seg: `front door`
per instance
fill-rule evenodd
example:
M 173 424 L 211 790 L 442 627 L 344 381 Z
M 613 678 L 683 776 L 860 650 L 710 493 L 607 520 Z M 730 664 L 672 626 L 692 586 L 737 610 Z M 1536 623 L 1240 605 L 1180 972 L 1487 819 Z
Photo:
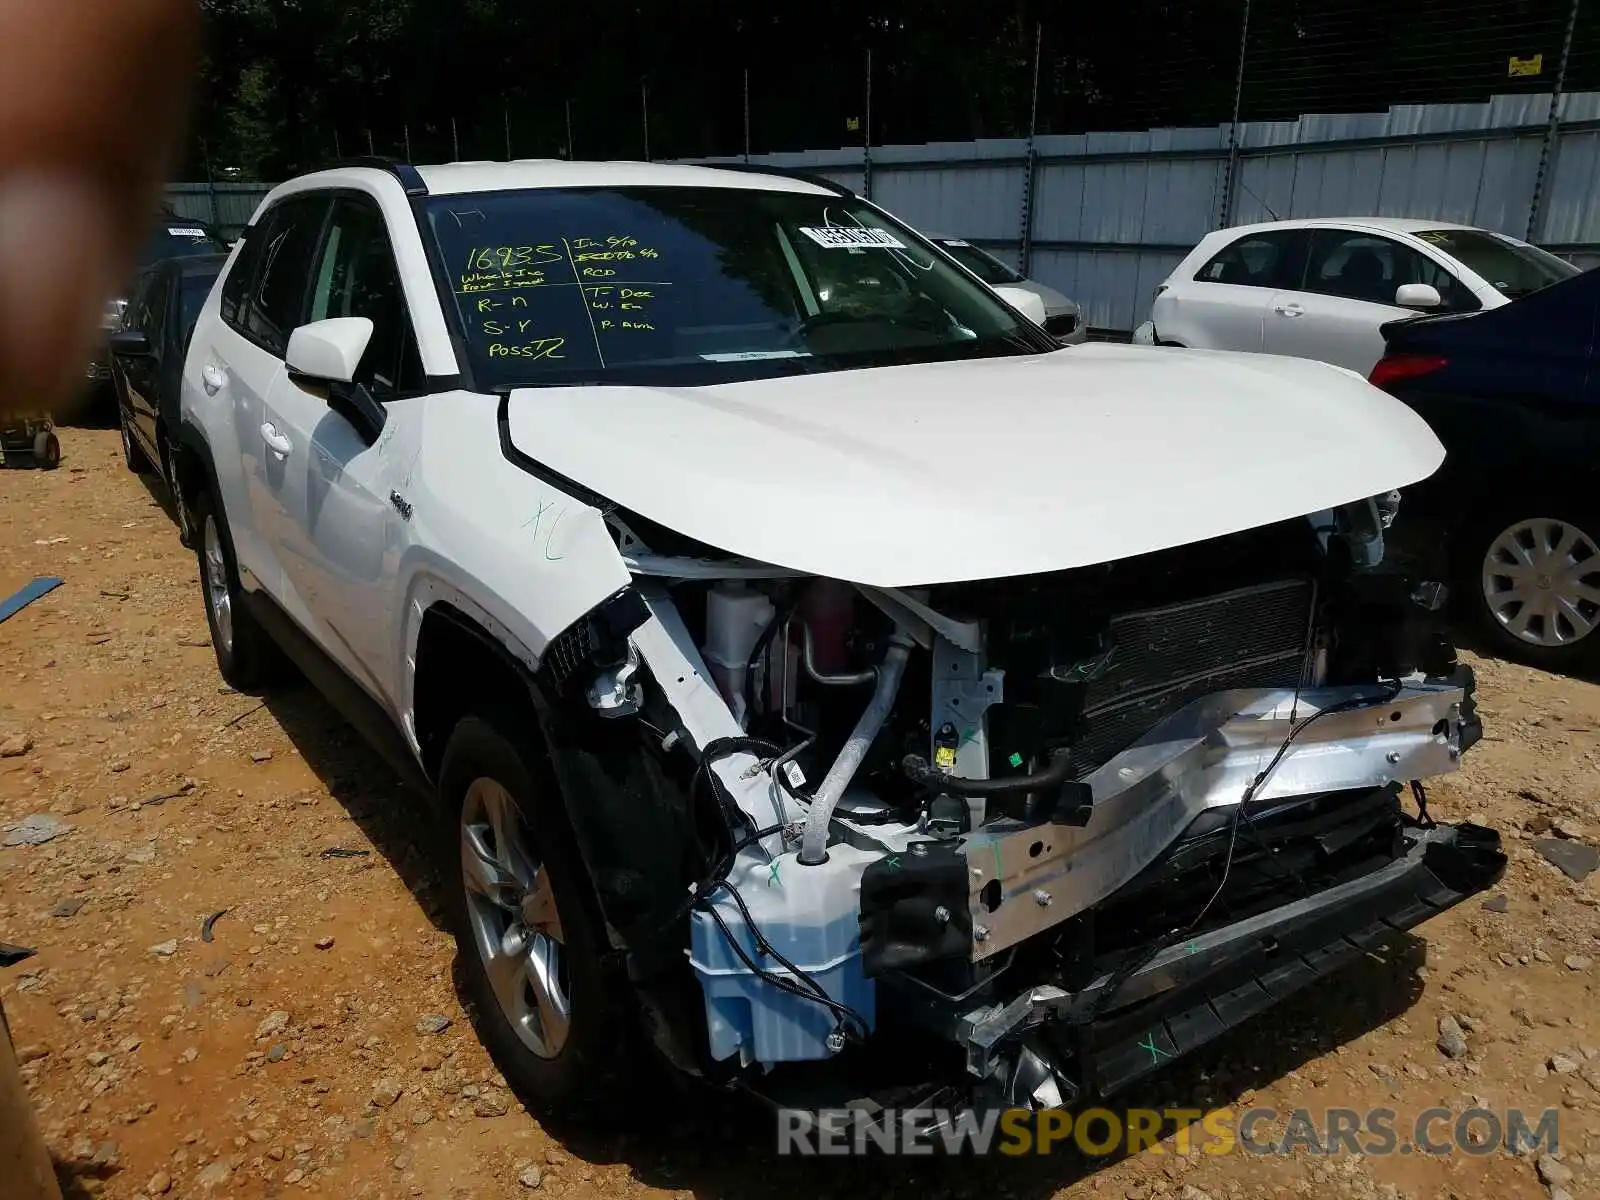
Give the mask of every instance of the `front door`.
M 336 200 L 312 275 L 307 322 L 340 317 L 367 317 L 374 331 L 351 386 L 365 387 L 388 411 L 385 431 L 372 441 L 330 401 L 337 384 L 324 387 L 286 378 L 270 403 L 296 447 L 305 446 L 298 508 L 284 530 L 281 557 L 291 588 L 314 614 L 313 635 L 376 699 L 397 708 L 400 598 L 392 587 L 407 525 L 404 497 L 397 506 L 390 494 L 404 490 L 421 441 L 400 398 L 422 392 L 424 381 L 396 264 L 382 213 L 372 199 L 343 193 Z
M 1322 360 L 1368 376 L 1386 348 L 1379 328 L 1385 323 L 1418 314 L 1394 303 L 1398 288 L 1407 283 L 1430 283 L 1438 289 L 1448 311 L 1457 284 L 1437 264 L 1411 247 L 1377 233 L 1361 230 L 1317 229 L 1314 234 L 1303 283 L 1297 288 L 1278 291 L 1272 298 L 1265 329 L 1265 349 L 1270 353 Z

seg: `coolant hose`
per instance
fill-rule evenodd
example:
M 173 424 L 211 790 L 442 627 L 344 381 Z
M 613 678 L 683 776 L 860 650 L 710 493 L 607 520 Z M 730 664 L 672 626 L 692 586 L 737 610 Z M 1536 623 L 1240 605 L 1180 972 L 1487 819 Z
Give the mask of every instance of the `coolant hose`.
M 875 689 L 871 699 L 826 776 L 815 792 L 807 817 L 798 862 L 803 865 L 819 865 L 827 861 L 827 846 L 833 813 L 872 744 L 880 732 L 895 702 L 913 644 L 909 637 L 896 633 L 882 663 L 878 668 Z

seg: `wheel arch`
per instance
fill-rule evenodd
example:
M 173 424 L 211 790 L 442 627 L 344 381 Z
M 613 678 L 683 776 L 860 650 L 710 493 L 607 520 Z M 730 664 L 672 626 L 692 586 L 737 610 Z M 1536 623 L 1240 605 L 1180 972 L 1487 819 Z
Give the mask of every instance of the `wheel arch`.
M 464 597 L 434 600 L 420 611 L 408 656 L 406 732 L 429 780 L 437 780 L 444 749 L 457 723 L 471 712 L 489 704 L 527 712 L 530 734 L 543 740 L 535 658 L 488 615 Z
M 174 492 L 175 503 L 191 507 L 194 497 L 203 491 L 209 491 L 216 506 L 220 509 L 223 501 L 214 460 L 208 443 L 197 426 L 186 420 L 180 426 L 175 442 L 176 453 L 171 464 L 171 473 L 168 481 Z

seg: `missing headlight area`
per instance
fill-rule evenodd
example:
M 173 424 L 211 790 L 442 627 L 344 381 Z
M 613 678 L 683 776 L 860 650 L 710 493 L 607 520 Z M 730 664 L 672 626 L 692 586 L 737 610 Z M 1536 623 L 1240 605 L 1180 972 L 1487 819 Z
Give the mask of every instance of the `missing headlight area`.
M 561 667 L 610 727 L 636 720 L 651 758 L 652 794 L 673 796 L 669 836 L 590 854 L 608 920 L 660 1025 L 703 1011 L 704 1034 L 675 1049 L 704 1075 L 782 1098 L 902 1097 L 956 1086 L 992 1101 L 1043 1107 L 1118 1088 L 1494 881 L 1505 864 L 1492 830 L 1435 825 L 1417 805 L 1426 779 L 1450 772 L 1479 736 L 1471 670 L 1458 663 L 1442 624 L 1439 593 L 1383 557 L 1383 533 L 1394 499 L 1386 498 L 1118 562 L 1058 573 L 900 589 L 856 585 L 725 557 L 613 519 L 644 610 L 636 627 L 615 626 L 606 660 L 563 652 Z M 641 904 L 645 894 L 680 896 L 679 903 Z M 675 973 L 667 961 L 675 945 L 688 965 Z

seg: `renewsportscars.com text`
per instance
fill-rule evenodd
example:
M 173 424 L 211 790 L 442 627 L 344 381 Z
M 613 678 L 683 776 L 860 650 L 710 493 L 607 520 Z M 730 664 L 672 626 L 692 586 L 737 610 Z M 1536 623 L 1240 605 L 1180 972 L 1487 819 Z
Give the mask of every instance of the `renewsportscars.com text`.
M 1093 1157 L 1139 1153 L 1288 1155 L 1297 1152 L 1324 1155 L 1492 1154 L 1502 1149 L 1520 1153 L 1559 1152 L 1559 1110 L 1426 1109 L 1404 1119 L 1394 1109 L 1277 1110 L 1257 1106 L 1249 1109 L 1131 1109 L 1120 1113 L 1104 1108 L 1070 1111 L 904 1109 L 865 1113 L 855 1109 L 778 1111 L 778 1153 L 807 1156 L 974 1154 L 1031 1155 L 1074 1151 Z

